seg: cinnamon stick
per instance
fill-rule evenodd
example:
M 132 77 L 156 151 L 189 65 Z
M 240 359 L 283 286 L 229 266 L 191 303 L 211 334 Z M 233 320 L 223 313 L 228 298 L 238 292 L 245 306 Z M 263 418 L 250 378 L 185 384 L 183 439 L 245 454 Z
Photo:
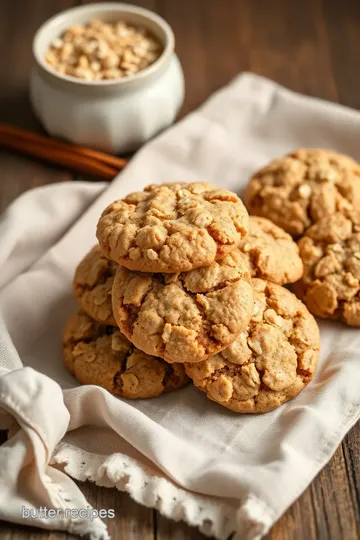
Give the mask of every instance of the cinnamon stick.
M 120 170 L 127 164 L 127 160 L 102 152 L 79 145 L 65 142 L 55 138 L 44 136 L 28 130 L 6 124 L 0 123 L 0 134 L 14 136 L 26 141 L 39 143 L 56 149 L 68 151 L 79 155 L 95 159 Z
M 106 164 L 102 162 L 84 155 L 77 154 L 68 150 L 61 149 L 52 145 L 46 144 L 42 144 L 14 136 L 6 135 L 0 132 L 0 146 L 6 147 L 34 157 L 39 158 L 51 163 L 54 163 L 79 172 L 101 177 L 106 180 L 112 180 L 118 174 L 119 169 Z

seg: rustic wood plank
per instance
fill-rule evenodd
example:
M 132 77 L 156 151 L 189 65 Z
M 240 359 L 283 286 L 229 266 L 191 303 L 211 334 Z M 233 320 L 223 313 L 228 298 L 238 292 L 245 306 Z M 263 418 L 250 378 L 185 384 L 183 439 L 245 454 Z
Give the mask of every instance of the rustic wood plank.
M 326 30 L 330 44 L 333 70 L 335 75 L 339 99 L 340 103 L 358 109 L 360 108 L 359 73 L 358 66 L 359 59 L 358 50 L 360 39 L 360 2 L 357 0 L 345 0 L 345 2 L 339 2 L 336 0 L 322 0 L 322 5 L 324 16 L 326 23 Z
M 167 518 L 166 518 L 157 512 L 156 525 L 156 531 L 155 540 L 205 540 L 206 537 L 197 530 L 199 529 L 193 527 L 189 527 L 186 523 L 182 522 L 176 522 Z
M 349 540 L 357 540 L 357 528 L 353 501 L 347 479 L 346 466 L 342 446 L 340 446 L 326 468 L 321 471 L 316 482 L 313 482 L 310 488 L 312 493 L 314 504 L 314 515 L 316 520 L 318 535 L 323 534 L 328 538 L 332 539 L 345 538 Z
M 109 533 L 112 539 L 121 540 L 154 540 L 154 511 L 138 504 L 131 499 L 129 495 L 114 488 L 109 488 L 99 487 L 90 482 L 80 483 L 78 481 L 78 485 L 84 494 L 90 505 L 98 510 L 103 509 L 115 509 L 115 518 L 111 519 L 107 518 L 103 520 L 107 525 Z M 72 540 L 77 537 L 63 532 L 50 532 L 30 527 L 21 526 L 0 521 L 0 535 L 3 540 L 23 540 L 30 537 L 31 540 Z M 194 540 L 198 537 L 186 537 L 182 537 Z
M 357 423 L 351 430 L 345 438 L 342 444 L 342 448 L 345 461 L 347 477 L 347 481 L 351 494 L 356 521 L 360 537 L 360 423 Z
M 337 92 L 332 71 L 330 52 L 326 36 L 326 30 L 320 3 L 309 0 L 301 3 L 289 2 L 285 0 L 274 0 L 270 3 L 232 0 L 223 0 L 221 6 L 215 1 L 199 0 L 195 2 L 169 2 L 165 0 L 158 0 L 159 13 L 167 19 L 173 28 L 176 36 L 176 49 L 183 66 L 186 84 L 186 100 L 181 114 L 186 114 L 198 106 L 214 91 L 221 87 L 242 71 L 250 70 L 273 79 L 295 90 L 331 100 L 337 100 Z M 184 35 L 187 39 L 179 39 Z
M 84 483 L 77 483 L 80 488 L 91 505 L 97 509 L 115 509 L 115 519 L 103 519 L 108 527 L 109 533 L 112 539 L 131 540 L 153 540 L 154 536 L 153 532 L 154 526 L 154 514 L 153 510 L 138 504 L 126 493 L 120 491 L 115 488 L 109 488 L 99 487 L 90 482 Z
M 157 6 L 158 0 L 136 0 L 136 2 L 134 2 L 134 5 L 146 8 L 155 11 L 157 11 Z M 98 3 L 98 0 L 80 0 L 80 4 L 85 4 Z
M 165 0 L 158 0 L 159 12 L 169 23 L 174 30 L 176 42 L 176 51 L 183 67 L 185 79 L 185 93 L 186 99 L 181 111 L 181 116 L 184 116 L 197 107 L 208 97 L 212 89 L 209 82 L 208 71 L 208 63 L 211 57 L 211 51 L 214 37 L 206 34 L 205 29 L 208 30 L 209 10 L 211 10 L 215 2 L 207 2 L 206 7 L 202 0 L 181 2 L 169 2 Z M 213 22 L 211 32 L 214 32 L 216 26 Z M 218 66 L 213 66 L 215 72 Z M 217 11 L 221 12 L 224 10 L 220 9 Z
M 70 171 L 60 170 L 50 166 L 48 167 L 32 160 L 12 153 L 0 150 L 0 159 L 1 181 L 2 183 L 0 193 L 0 211 L 3 211 L 13 199 L 29 189 L 51 183 L 70 180 L 72 175 Z
M 337 101 L 337 92 L 332 69 L 330 48 L 328 43 L 323 14 L 321 8 L 321 1 L 305 0 L 301 2 L 289 2 L 285 0 L 276 0 L 274 10 L 274 3 L 268 4 L 261 10 L 255 2 L 249 2 L 251 34 L 249 46 L 250 70 L 273 79 L 293 90 L 310 95 Z
M 50 2 L 46 0 L 37 0 L 33 5 L 31 10 L 27 9 L 28 3 L 23 0 L 16 1 L 6 0 L 1 3 L 0 18 L 0 64 L 4 66 L 11 66 L 2 80 L 0 87 L 0 121 L 6 122 L 41 131 L 41 126 L 32 112 L 29 99 L 29 76 L 33 64 L 31 47 L 32 43 L 32 38 L 39 26 L 49 17 L 59 11 L 75 4 L 77 0 L 58 0 Z M 1 186 L 0 195 L 0 211 L 4 209 L 9 203 L 21 193 L 30 188 L 50 183 L 71 179 L 71 172 L 38 162 L 15 153 L 0 149 Z M 14 21 L 16 21 L 16 32 L 14 32 Z
M 77 0 L 53 0 L 49 2 L 45 0 L 37 0 L 32 3 L 30 10 L 28 0 L 2 0 L 0 10 L 1 14 L 0 23 L 0 62 L 5 67 L 0 88 L 0 115 L 1 121 L 8 122 L 31 128 L 40 127 L 31 110 L 28 91 L 29 77 L 33 65 L 32 48 L 32 39 L 38 28 L 50 17 L 60 11 L 76 5 Z
M 266 539 L 271 540 L 296 540 L 300 538 L 306 538 L 315 540 L 321 538 L 332 540 L 346 539 L 351 540 L 358 540 L 357 531 L 356 510 L 354 506 L 355 498 L 351 491 L 347 478 L 347 474 L 343 450 L 340 446 L 329 463 L 319 474 L 311 485 L 274 526 Z
M 0 528 L 1 540 L 70 540 L 78 540 L 77 536 L 72 535 L 59 531 L 44 531 L 44 530 L 28 526 L 20 526 L 16 524 L 7 523 L 7 522 L 0 521 Z
M 317 535 L 315 520 L 313 510 L 313 502 L 308 489 L 303 496 L 298 499 L 288 510 L 283 516 L 273 527 L 265 540 L 297 540 L 305 538 L 311 540 L 320 539 Z

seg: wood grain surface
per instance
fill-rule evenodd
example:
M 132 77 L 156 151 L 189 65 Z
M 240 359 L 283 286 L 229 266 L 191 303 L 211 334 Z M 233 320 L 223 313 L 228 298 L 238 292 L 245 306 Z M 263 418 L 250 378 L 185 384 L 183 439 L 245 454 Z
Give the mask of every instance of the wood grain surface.
M 180 115 L 185 115 L 198 106 L 214 91 L 225 84 L 241 71 L 248 70 L 268 77 L 296 91 L 338 102 L 351 107 L 360 108 L 359 44 L 360 40 L 360 1 L 303 0 L 299 2 L 286 0 L 133 0 L 138 4 L 156 11 L 169 21 L 176 35 L 176 48 L 184 69 L 186 84 L 186 99 Z M 275 525 L 266 540 L 355 540 L 360 538 L 360 428 L 357 424 L 347 436 L 331 460 L 310 486 Z M 0 0 L 0 62 L 2 73 L 0 88 L 0 120 L 41 131 L 40 126 L 31 111 L 28 95 L 28 84 L 32 61 L 31 44 L 33 35 L 41 23 L 59 11 L 84 2 L 72 0 Z M 184 524 L 172 522 L 153 510 L 137 505 L 129 496 L 114 489 L 99 488 L 89 483 L 79 484 L 86 497 L 95 507 L 116 509 L 116 519 L 108 520 L 109 532 L 115 540 L 200 540 L 206 537 Z M 22 192 L 33 187 L 74 178 L 71 173 L 0 149 L 0 211 Z M 41 539 L 62 540 L 72 538 L 68 534 L 42 531 L 0 522 L 0 538 L 7 540 Z

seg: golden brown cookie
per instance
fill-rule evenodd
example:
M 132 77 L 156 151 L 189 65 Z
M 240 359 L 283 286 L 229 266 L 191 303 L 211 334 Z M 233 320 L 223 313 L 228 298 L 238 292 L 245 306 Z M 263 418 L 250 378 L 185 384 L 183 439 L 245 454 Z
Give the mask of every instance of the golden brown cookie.
M 206 393 L 210 399 L 231 410 L 243 413 L 256 413 L 270 411 L 296 396 L 311 380 L 316 368 L 320 344 L 319 330 L 315 320 L 302 303 L 296 296 L 283 287 L 258 279 L 254 279 L 254 312 L 247 329 L 226 349 L 203 362 L 195 364 L 185 364 L 186 371 L 196 386 Z
M 117 327 L 102 325 L 92 319 L 86 314 L 80 311 L 69 318 L 64 330 L 63 343 L 63 349 L 65 365 L 81 384 L 94 384 L 104 388 L 115 395 L 131 399 L 151 398 L 166 392 L 184 387 L 189 381 L 182 365 L 169 365 L 161 359 L 150 356 L 135 348 L 121 333 Z
M 73 283 L 73 292 L 75 297 L 79 302 L 81 307 L 90 317 L 103 324 L 117 326 L 112 311 L 111 291 L 114 277 L 117 266 L 115 262 L 111 261 L 104 256 L 99 246 L 96 244 L 80 263 L 75 272 Z
M 252 176 L 246 189 L 245 196 L 245 202 L 250 214 L 261 216 L 268 218 L 294 236 L 299 236 L 316 221 L 327 215 L 353 207 L 360 210 L 360 165 L 350 157 L 332 151 L 315 149 L 300 149 L 284 157 L 274 160 Z
M 246 327 L 251 316 L 253 304 L 253 292 L 248 266 L 239 251 L 237 250 L 209 266 L 178 274 L 150 274 L 132 271 L 120 266 L 116 273 L 112 293 L 114 316 L 121 330 L 135 346 L 149 354 L 162 357 L 168 362 L 197 362 L 203 360 L 221 350 L 233 341 Z
M 297 245 L 289 234 L 266 218 L 250 216 L 249 221 L 249 233 L 245 239 L 239 244 L 239 248 L 246 259 L 250 267 L 252 277 L 258 277 L 281 285 L 297 281 L 303 275 L 303 264 L 299 254 L 299 250 Z
M 130 269 L 140 271 L 174 273 L 209 265 L 214 261 L 222 258 L 235 248 L 248 231 L 248 215 L 242 202 L 235 194 L 227 190 L 218 188 L 207 183 L 172 184 L 150 185 L 142 192 L 132 193 L 124 199 L 115 202 L 105 209 L 98 223 L 97 236 L 103 251 L 107 257 Z
M 304 264 L 304 276 L 295 286 L 296 293 L 301 297 L 312 313 L 323 318 L 340 319 L 352 326 L 360 326 L 360 213 L 348 212 L 344 213 L 338 213 L 322 219 L 306 231 L 305 235 L 299 242 L 300 254 Z

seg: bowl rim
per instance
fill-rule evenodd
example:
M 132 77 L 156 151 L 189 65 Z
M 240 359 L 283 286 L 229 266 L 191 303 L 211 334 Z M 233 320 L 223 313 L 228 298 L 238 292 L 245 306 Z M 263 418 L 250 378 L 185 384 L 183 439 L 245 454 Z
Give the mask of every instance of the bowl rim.
M 151 10 L 131 4 L 118 2 L 107 2 L 103 3 L 94 3 L 78 6 L 61 11 L 45 21 L 38 29 L 34 36 L 32 44 L 32 53 L 37 65 L 52 77 L 60 81 L 69 83 L 76 86 L 104 88 L 108 87 L 128 85 L 145 78 L 158 71 L 168 60 L 173 53 L 175 48 L 175 38 L 173 30 L 166 20 Z M 104 11 L 135 14 L 140 15 L 147 19 L 161 28 L 165 35 L 165 43 L 163 51 L 157 60 L 147 67 L 134 74 L 121 78 L 108 80 L 90 81 L 59 73 L 48 65 L 43 54 L 39 50 L 39 42 L 43 34 L 48 28 L 59 20 L 69 17 L 69 28 L 71 25 L 71 16 L 77 12 L 89 13 L 89 21 L 91 18 L 91 13 L 100 10 Z

